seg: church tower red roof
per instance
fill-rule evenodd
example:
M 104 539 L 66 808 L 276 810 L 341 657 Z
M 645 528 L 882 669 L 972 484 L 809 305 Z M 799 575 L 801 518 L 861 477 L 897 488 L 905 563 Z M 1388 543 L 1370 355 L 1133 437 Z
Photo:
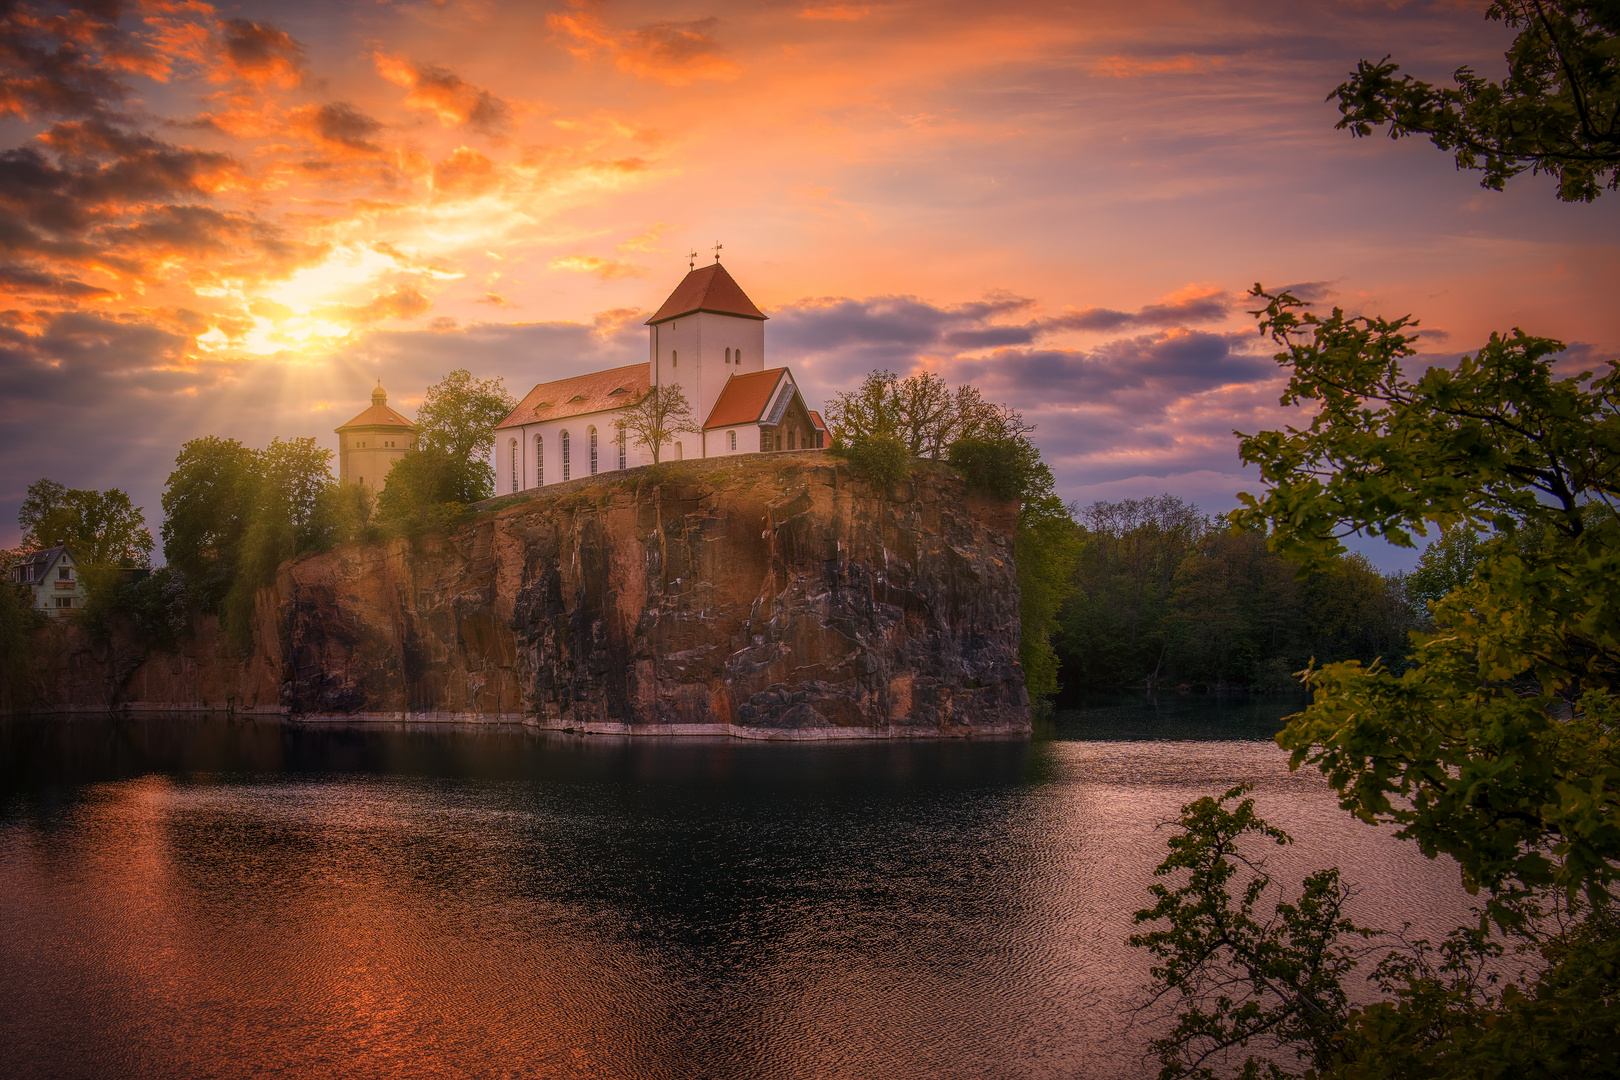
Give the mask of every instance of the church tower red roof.
M 719 262 L 693 270 L 687 275 L 653 316 L 647 321 L 647 325 L 654 325 L 700 311 L 737 316 L 764 321 L 767 317 L 753 303 Z

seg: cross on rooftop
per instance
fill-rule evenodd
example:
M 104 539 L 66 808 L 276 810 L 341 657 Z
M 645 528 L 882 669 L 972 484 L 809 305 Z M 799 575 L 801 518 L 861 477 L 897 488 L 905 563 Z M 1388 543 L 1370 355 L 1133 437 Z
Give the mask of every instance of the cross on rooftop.
M 720 252 L 723 246 L 718 240 L 714 245 L 715 259 L 716 264 L 720 261 Z
M 695 260 L 697 256 L 697 252 L 694 250 L 689 253 L 689 270 L 695 269 Z

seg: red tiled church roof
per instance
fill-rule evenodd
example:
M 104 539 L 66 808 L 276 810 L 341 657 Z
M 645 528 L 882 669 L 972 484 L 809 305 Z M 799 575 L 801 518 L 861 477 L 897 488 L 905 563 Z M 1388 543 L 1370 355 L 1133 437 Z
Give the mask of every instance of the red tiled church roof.
M 731 425 L 753 423 L 760 421 L 778 386 L 787 373 L 786 367 L 730 376 L 704 426 L 706 430 Z
M 650 387 L 649 364 L 645 362 L 538 384 L 496 428 L 502 428 L 616 409 L 633 404 L 641 398 Z
M 768 319 L 753 303 L 719 262 L 693 270 L 687 275 L 653 316 L 647 321 L 647 325 L 657 324 L 699 311 L 733 315 L 760 320 Z

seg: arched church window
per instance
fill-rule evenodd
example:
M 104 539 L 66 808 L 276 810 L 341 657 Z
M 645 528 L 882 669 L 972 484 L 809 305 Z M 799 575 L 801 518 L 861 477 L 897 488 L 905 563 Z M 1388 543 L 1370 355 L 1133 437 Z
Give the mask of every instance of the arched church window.
M 534 439 L 536 464 L 536 486 L 544 486 L 544 469 L 543 440 L 542 436 L 537 434 Z
M 735 452 L 737 448 L 737 438 L 735 430 L 734 430 L 728 432 L 729 452 Z
M 742 356 L 741 349 L 737 348 L 734 352 L 733 362 L 739 365 L 741 364 Z
M 672 367 L 678 366 L 678 352 L 672 349 Z
M 598 475 L 598 432 L 594 425 L 588 428 L 589 444 L 589 458 L 590 476 Z
M 725 357 L 724 359 L 726 364 L 731 364 L 732 350 L 728 347 L 725 351 Z
M 515 492 L 519 490 L 519 476 L 518 443 L 515 438 L 510 440 L 509 450 L 511 481 L 511 491 Z
M 797 448 L 797 431 L 795 429 L 789 431 L 788 436 L 788 449 L 792 450 Z
M 684 456 L 684 452 L 683 443 L 677 442 L 675 447 L 676 451 L 676 460 L 683 460 Z
M 570 437 L 567 430 L 561 432 L 560 439 L 562 463 L 562 478 L 565 483 L 570 479 L 571 468 L 570 455 Z

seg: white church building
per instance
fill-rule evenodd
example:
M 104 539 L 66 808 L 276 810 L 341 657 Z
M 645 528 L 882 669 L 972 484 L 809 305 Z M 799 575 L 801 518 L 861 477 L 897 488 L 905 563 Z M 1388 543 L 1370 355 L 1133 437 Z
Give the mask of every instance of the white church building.
M 496 430 L 495 462 L 497 493 L 503 494 L 652 463 L 651 449 L 620 437 L 614 424 L 619 411 L 638 402 L 651 386 L 679 385 L 701 430 L 676 434 L 659 451 L 663 461 L 824 447 L 827 432 L 819 414 L 808 408 L 789 367 L 766 367 L 765 317 L 719 262 L 691 270 L 649 321 L 649 361 L 535 385 Z

